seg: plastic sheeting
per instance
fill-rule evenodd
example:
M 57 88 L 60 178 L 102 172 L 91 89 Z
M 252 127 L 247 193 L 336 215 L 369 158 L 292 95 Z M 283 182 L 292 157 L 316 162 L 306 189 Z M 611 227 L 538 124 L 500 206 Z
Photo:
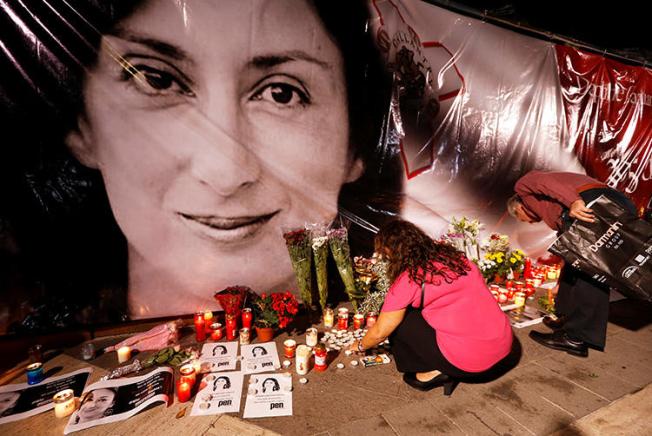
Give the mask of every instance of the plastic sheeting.
M 306 223 L 345 224 L 349 229 L 353 255 L 371 254 L 374 231 L 394 216 L 404 216 L 438 237 L 453 216 L 479 217 L 489 230 L 509 233 L 516 244 L 532 254 L 541 254 L 552 237 L 544 225 L 524 226 L 504 217 L 504 203 L 517 179 L 531 169 L 585 172 L 631 194 L 642 212 L 651 196 L 650 72 L 528 37 L 418 1 L 182 0 L 113 1 L 0 0 L 0 46 L 3 152 L 0 171 L 0 278 L 3 325 L 22 320 L 23 327 L 48 326 L 47 308 L 61 308 L 56 325 L 173 315 L 214 307 L 213 292 L 231 285 L 246 285 L 260 292 L 296 288 L 281 232 Z

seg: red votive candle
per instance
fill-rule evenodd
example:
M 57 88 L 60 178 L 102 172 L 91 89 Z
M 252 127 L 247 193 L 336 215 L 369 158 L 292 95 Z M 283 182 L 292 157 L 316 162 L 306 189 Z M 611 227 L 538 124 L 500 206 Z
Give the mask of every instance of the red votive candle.
M 315 357 L 315 364 L 314 368 L 318 371 L 323 371 L 327 369 L 327 353 L 325 345 L 320 343 L 314 347 Z
M 295 340 L 291 339 L 288 339 L 283 342 L 284 348 L 284 356 L 288 358 L 291 358 L 295 357 L 296 347 L 297 345 Z
M 220 323 L 212 323 L 210 327 L 210 336 L 211 340 L 216 341 L 218 341 L 222 339 L 223 335 L 223 331 L 222 324 Z
M 377 318 L 377 314 L 375 312 L 371 312 L 367 314 L 366 323 L 366 328 L 371 328 L 376 322 Z
M 353 328 L 357 330 L 357 329 L 361 329 L 363 325 L 365 317 L 362 313 L 356 313 L 353 318 Z
M 341 312 L 339 313 L 338 314 L 338 329 L 341 330 L 347 330 L 348 328 L 348 312 Z
M 190 399 L 191 395 L 191 386 L 187 381 L 183 381 L 183 379 L 180 379 L 177 384 L 177 396 L 180 403 L 182 403 L 186 402 Z
M 203 342 L 206 338 L 206 332 L 205 327 L 204 312 L 197 312 L 194 317 L 194 321 L 196 332 L 196 338 L 197 342 Z
M 226 316 L 226 336 L 227 340 L 231 341 L 235 339 L 236 338 L 238 334 L 237 327 L 237 320 L 235 316 L 236 315 L 228 314 Z
M 242 309 L 242 327 L 244 328 L 251 329 L 253 317 L 252 310 L 251 308 L 246 308 Z
M 196 374 L 195 370 L 194 365 L 190 364 L 186 364 L 181 367 L 179 371 L 180 373 L 180 382 L 189 384 L 191 388 L 195 385 L 196 379 Z

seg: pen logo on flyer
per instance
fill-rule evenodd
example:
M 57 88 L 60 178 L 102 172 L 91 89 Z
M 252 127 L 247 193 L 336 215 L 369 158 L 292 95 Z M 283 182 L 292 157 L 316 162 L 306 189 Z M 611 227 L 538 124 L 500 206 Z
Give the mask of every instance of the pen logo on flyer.
M 228 399 L 230 400 L 220 400 L 217 407 L 227 406 L 231 406 L 232 404 L 232 400 Z
M 270 410 L 276 409 L 280 409 L 284 408 L 284 403 L 270 403 Z

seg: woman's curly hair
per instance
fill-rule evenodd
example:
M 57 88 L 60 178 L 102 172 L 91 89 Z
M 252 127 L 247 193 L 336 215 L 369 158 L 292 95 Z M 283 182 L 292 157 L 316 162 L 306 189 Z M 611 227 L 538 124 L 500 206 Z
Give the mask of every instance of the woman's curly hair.
M 450 245 L 443 242 L 433 240 L 424 232 L 412 223 L 399 219 L 391 222 L 384 226 L 375 237 L 375 244 L 376 252 L 386 255 L 389 263 L 388 272 L 388 278 L 392 283 L 403 271 L 407 271 L 411 280 L 420 285 L 424 282 L 429 282 L 439 286 L 442 278 L 446 283 L 451 283 L 460 276 L 466 275 L 471 268 L 465 255 Z M 390 251 L 388 256 L 383 249 Z

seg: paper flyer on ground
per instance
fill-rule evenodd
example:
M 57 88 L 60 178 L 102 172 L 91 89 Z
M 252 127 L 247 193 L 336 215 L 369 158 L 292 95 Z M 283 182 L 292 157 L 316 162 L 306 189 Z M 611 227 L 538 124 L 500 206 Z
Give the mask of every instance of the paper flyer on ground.
M 237 340 L 232 342 L 214 343 L 204 344 L 201 351 L 200 361 L 208 364 L 207 370 L 210 372 L 235 370 L 236 368 L 238 344 Z M 203 369 L 206 365 L 202 365 Z
M 174 371 L 168 367 L 162 367 L 142 376 L 97 382 L 86 388 L 81 398 L 79 409 L 72 414 L 63 434 L 67 434 L 95 426 L 124 420 L 136 414 L 151 404 L 158 402 L 167 403 L 172 397 L 174 390 Z
M 199 390 L 195 398 L 191 413 L 192 416 L 199 415 L 209 415 L 232 412 L 239 413 L 241 399 L 244 375 L 242 372 L 225 372 L 223 373 L 213 373 L 204 375 L 201 382 Z
M 76 397 L 80 396 L 92 371 L 92 368 L 85 368 L 70 373 L 55 377 L 49 377 L 40 383 L 35 385 L 30 385 L 26 383 L 0 386 L 0 424 L 11 422 L 30 417 L 53 408 L 53 396 L 60 391 L 67 389 L 72 389 Z
M 261 372 L 272 371 L 281 367 L 275 342 L 266 342 L 257 344 L 245 345 L 241 347 L 241 354 L 243 359 L 242 364 L 242 368 L 245 374 L 257 373 Z
M 508 316 L 509 319 L 512 326 L 516 328 L 522 328 L 540 323 L 541 323 L 546 313 L 539 310 L 533 307 L 525 305 L 527 306 L 523 306 L 523 310 L 519 312 L 519 309 L 512 309 L 505 312 Z
M 251 418 L 281 416 L 290 416 L 293 414 L 292 391 L 292 376 L 288 373 L 281 374 L 257 374 L 250 377 L 243 418 Z

